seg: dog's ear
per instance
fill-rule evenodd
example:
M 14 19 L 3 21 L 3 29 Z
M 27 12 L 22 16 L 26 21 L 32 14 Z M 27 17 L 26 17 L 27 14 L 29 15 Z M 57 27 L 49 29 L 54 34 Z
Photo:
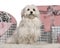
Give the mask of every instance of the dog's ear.
M 23 18 L 24 15 L 25 17 L 25 8 L 23 8 L 21 12 L 21 17 Z

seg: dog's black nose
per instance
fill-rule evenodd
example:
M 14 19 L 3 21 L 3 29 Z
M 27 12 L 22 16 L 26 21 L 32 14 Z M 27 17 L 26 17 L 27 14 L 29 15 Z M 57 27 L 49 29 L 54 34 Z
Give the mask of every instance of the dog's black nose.
M 32 10 L 30 13 L 31 14 L 33 14 Z

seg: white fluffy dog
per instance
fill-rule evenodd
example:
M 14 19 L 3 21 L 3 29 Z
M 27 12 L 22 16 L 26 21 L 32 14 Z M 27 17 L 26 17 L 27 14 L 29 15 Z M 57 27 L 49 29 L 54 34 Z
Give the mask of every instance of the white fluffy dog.
M 41 34 L 41 32 L 40 28 L 42 25 L 41 21 L 40 20 L 40 16 L 39 18 L 40 14 L 38 9 L 36 9 L 38 8 L 33 5 L 29 5 L 25 7 L 22 12 L 22 19 L 17 30 L 17 34 L 16 32 L 7 42 L 9 43 L 13 43 L 26 44 L 32 44 L 37 43 L 37 41 L 39 38 Z

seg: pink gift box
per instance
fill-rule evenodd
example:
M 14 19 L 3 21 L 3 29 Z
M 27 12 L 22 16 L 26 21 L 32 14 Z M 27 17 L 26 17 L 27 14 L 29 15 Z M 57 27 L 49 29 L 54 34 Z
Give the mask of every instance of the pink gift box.
M 53 6 L 37 6 L 40 12 L 40 18 L 44 26 L 44 32 L 51 32 L 50 36 L 53 36 L 51 37 L 52 41 L 51 40 L 52 44 L 54 42 L 59 42 L 60 44 L 60 36 L 58 32 L 60 32 L 60 26 L 59 28 L 60 24 L 60 6 L 56 5 L 51 5 Z M 58 35 L 59 35 L 59 36 L 58 37 Z
M 6 12 L 2 11 L 0 11 L 0 43 L 5 43 L 8 38 L 12 36 L 15 31 L 17 24 L 16 20 L 13 16 Z

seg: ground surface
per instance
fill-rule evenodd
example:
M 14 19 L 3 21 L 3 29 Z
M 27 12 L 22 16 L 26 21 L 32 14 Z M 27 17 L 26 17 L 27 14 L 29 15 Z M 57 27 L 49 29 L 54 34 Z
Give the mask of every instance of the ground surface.
M 60 48 L 60 44 L 51 44 L 39 45 L 30 45 L 18 44 L 20 45 L 16 44 L 0 44 L 0 48 Z

